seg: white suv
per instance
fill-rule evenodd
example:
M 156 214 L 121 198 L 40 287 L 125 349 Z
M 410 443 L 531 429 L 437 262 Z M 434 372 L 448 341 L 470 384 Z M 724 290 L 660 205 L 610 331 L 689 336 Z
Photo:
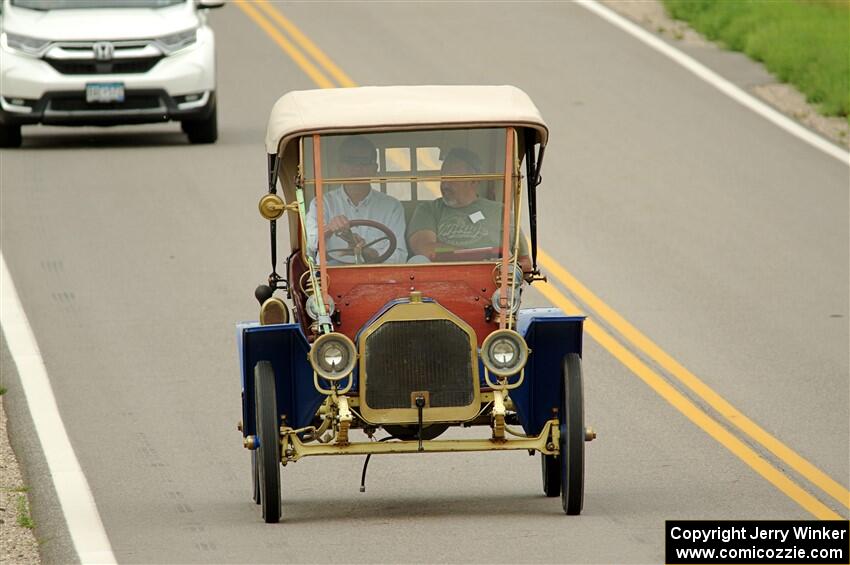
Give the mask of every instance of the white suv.
M 27 124 L 76 125 L 110 125 L 178 121 L 192 143 L 213 143 L 217 138 L 215 59 L 213 32 L 207 24 L 206 9 L 221 7 L 224 0 L 0 0 L 0 147 L 18 147 L 21 143 L 21 126 Z

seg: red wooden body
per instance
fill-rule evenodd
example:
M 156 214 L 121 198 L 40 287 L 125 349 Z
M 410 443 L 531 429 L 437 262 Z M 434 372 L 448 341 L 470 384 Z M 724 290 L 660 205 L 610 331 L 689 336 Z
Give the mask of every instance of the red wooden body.
M 469 324 L 476 333 L 479 346 L 488 334 L 498 327 L 498 315 L 494 316 L 490 323 L 485 320 L 485 311 L 496 288 L 493 278 L 495 263 L 466 263 L 460 264 L 404 265 L 361 266 L 355 267 L 328 267 L 328 293 L 334 301 L 339 314 L 340 324 L 334 328 L 354 340 L 356 333 L 387 303 L 395 299 L 408 297 L 412 291 L 420 291 L 423 297 L 433 299 Z M 295 281 L 303 268 L 303 263 L 297 260 L 298 254 L 293 254 L 292 273 Z M 306 297 L 296 291 L 296 309 L 303 313 L 303 301 Z M 310 333 L 305 325 L 305 333 Z

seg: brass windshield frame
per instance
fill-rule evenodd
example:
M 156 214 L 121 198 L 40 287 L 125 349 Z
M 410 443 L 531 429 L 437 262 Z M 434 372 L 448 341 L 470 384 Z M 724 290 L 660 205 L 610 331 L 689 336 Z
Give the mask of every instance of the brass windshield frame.
M 413 176 L 393 176 L 389 175 L 366 177 L 342 177 L 324 178 L 320 181 L 324 184 L 377 184 L 391 182 L 439 182 L 443 180 L 503 180 L 505 176 L 504 173 L 478 173 L 476 174 L 459 175 Z M 314 185 L 317 181 L 304 179 L 303 185 Z
M 403 267 L 416 269 L 430 266 L 445 265 L 483 264 L 502 265 L 506 262 L 516 262 L 508 252 L 512 241 L 518 246 L 514 254 L 519 255 L 519 238 L 520 224 L 518 216 L 522 213 L 517 209 L 521 200 L 521 190 L 522 174 L 519 168 L 518 141 L 516 137 L 517 129 L 511 125 L 503 128 L 486 128 L 490 129 L 502 129 L 505 133 L 505 170 L 500 173 L 480 173 L 460 175 L 400 175 L 387 174 L 364 177 L 333 177 L 323 178 L 320 171 L 316 173 L 316 161 L 321 162 L 321 156 L 316 155 L 320 150 L 320 139 L 323 134 L 317 133 L 301 136 L 298 144 L 299 178 L 302 187 L 315 186 L 314 199 L 319 198 L 325 185 L 336 185 L 344 183 L 357 184 L 379 184 L 393 182 L 440 182 L 444 180 L 504 180 L 503 201 L 512 204 L 511 212 L 516 219 L 512 230 L 505 226 L 504 219 L 501 227 L 503 235 L 501 245 L 503 258 L 473 261 L 449 261 L 421 263 L 399 263 L 327 265 L 327 260 L 322 252 L 321 237 L 324 226 L 323 214 L 317 214 L 317 252 L 322 282 L 327 283 L 328 269 L 368 267 L 372 268 Z M 305 152 L 304 141 L 307 137 L 312 140 L 313 172 L 317 178 L 308 179 L 304 159 Z M 301 226 L 302 240 L 301 253 L 306 262 L 308 247 L 306 225 Z M 505 217 L 509 216 L 505 207 Z M 508 240 L 507 249 L 504 240 Z M 509 238 L 505 236 L 512 231 Z

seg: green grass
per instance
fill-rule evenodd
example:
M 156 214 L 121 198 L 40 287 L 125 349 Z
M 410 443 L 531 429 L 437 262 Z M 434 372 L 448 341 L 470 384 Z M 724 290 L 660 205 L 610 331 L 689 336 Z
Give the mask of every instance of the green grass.
M 779 80 L 793 84 L 825 115 L 849 117 L 850 113 L 850 0 L 662 0 L 669 14 L 674 18 L 686 21 L 695 29 L 711 40 L 719 42 L 730 49 L 742 52 L 765 65 Z
M 35 525 L 30 515 L 27 497 L 23 494 L 18 495 L 17 511 L 17 524 L 22 527 L 32 529 Z
M 8 390 L 4 387 L 0 386 L 0 396 L 4 395 L 7 391 Z

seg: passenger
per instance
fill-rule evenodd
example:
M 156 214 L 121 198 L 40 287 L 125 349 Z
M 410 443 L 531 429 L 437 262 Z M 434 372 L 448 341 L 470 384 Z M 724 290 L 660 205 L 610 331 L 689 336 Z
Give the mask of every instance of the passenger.
M 410 222 L 409 237 L 410 248 L 415 255 L 409 262 L 435 261 L 439 254 L 468 249 L 502 247 L 503 203 L 478 197 L 478 180 L 442 180 L 440 188 L 442 197 L 435 200 L 423 202 L 418 205 Z M 480 160 L 476 154 L 464 148 L 452 148 L 442 163 L 441 175 L 467 175 L 481 172 Z M 524 239 L 520 237 L 520 261 L 524 268 L 530 265 Z
M 351 252 L 326 253 L 329 264 L 354 264 L 353 249 L 356 245 L 364 245 L 387 236 L 380 230 L 367 226 L 350 227 L 350 220 L 370 220 L 378 222 L 390 229 L 396 238 L 396 249 L 384 262 L 389 263 L 404 263 L 408 255 L 405 240 L 405 218 L 403 209 L 399 201 L 393 197 L 374 189 L 370 183 L 356 184 L 349 183 L 340 188 L 324 191 L 323 198 L 324 233 L 327 249 L 341 249 L 350 248 Z M 374 176 L 378 169 L 376 147 L 364 136 L 350 136 L 342 142 L 339 152 L 339 174 L 345 178 Z M 316 259 L 318 247 L 317 202 L 313 198 L 306 217 L 306 230 L 308 242 L 308 253 Z M 373 246 L 360 248 L 365 263 L 374 263 L 381 254 L 388 250 L 389 241 L 382 241 Z

